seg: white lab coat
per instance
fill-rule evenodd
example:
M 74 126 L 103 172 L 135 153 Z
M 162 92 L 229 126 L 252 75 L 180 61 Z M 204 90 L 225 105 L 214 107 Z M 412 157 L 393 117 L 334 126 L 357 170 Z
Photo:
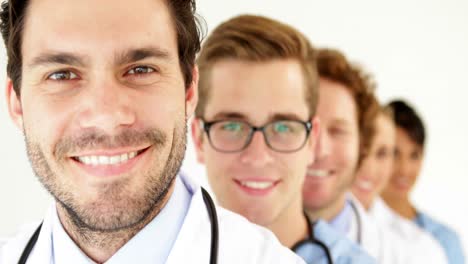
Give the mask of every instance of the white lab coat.
M 420 263 L 448 263 L 448 262 L 443 249 L 439 243 L 431 236 L 423 230 L 419 228 L 416 224 L 400 216 L 394 212 L 385 204 L 381 198 L 377 198 L 368 212 L 371 216 L 375 218 L 379 225 L 386 226 L 392 231 L 412 246 L 412 257 L 420 261 Z
M 274 235 L 268 230 L 248 222 L 245 218 L 217 206 L 219 229 L 219 240 L 218 263 L 234 264 L 243 263 L 260 264 L 283 263 L 304 264 L 303 260 L 288 249 L 282 246 Z M 167 264 L 193 263 L 209 263 L 211 239 L 211 228 L 209 216 L 202 195 L 200 186 L 187 176 L 181 176 L 186 186 L 193 195 L 190 206 L 176 241 L 167 259 Z M 48 213 L 44 219 L 43 226 L 36 245 L 30 255 L 27 263 L 51 263 L 51 238 L 52 218 Z M 16 264 L 24 248 L 36 228 L 22 232 L 5 244 L 0 251 L 0 264 Z
M 360 245 L 373 257 L 377 259 L 377 263 L 382 264 L 415 264 L 426 263 L 437 264 L 435 263 L 443 264 L 447 263 L 444 258 L 435 257 L 434 259 L 428 257 L 421 250 L 420 246 L 415 245 L 400 235 L 394 232 L 388 225 L 380 223 L 373 216 L 366 212 L 364 208 L 356 198 L 351 195 L 351 201 L 356 208 L 361 224 L 361 228 L 360 232 L 361 236 L 361 241 Z M 358 231 L 356 218 L 354 218 L 348 237 L 356 241 L 356 235 Z

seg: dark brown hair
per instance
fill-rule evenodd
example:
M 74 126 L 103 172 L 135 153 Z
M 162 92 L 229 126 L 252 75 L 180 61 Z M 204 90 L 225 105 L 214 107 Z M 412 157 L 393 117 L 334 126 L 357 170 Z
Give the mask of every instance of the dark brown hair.
M 363 71 L 360 67 L 349 62 L 347 58 L 339 51 L 331 49 L 322 49 L 318 51 L 317 62 L 318 71 L 321 78 L 325 78 L 344 85 L 351 93 L 355 102 L 357 111 L 360 141 L 360 162 L 367 154 L 375 132 L 374 127 L 374 122 L 379 112 L 379 105 L 374 93 L 376 86 L 371 76 Z
M 171 13 L 176 30 L 179 60 L 182 73 L 183 73 L 186 88 L 192 83 L 192 71 L 194 67 L 196 54 L 200 49 L 200 45 L 202 34 L 201 19 L 195 14 L 196 8 L 195 0 L 165 0 Z M 1 18 L 0 28 L 7 52 L 8 61 L 7 64 L 7 74 L 12 81 L 15 92 L 19 97 L 21 89 L 22 57 L 21 51 L 22 37 L 29 0 L 10 0 L 2 3 L 0 13 L 0 20 Z
M 411 140 L 423 149 L 424 149 L 426 134 L 424 124 L 420 116 L 416 111 L 410 104 L 403 100 L 395 100 L 391 102 L 386 106 L 393 110 L 394 115 L 393 120 L 396 126 L 402 129 L 407 133 Z
M 214 88 L 209 85 L 211 69 L 218 61 L 226 59 L 233 59 L 254 62 L 266 62 L 277 59 L 293 59 L 299 62 L 303 71 L 306 85 L 305 94 L 311 117 L 315 114 L 317 101 L 318 85 L 318 76 L 315 63 L 310 63 L 311 61 L 315 62 L 315 51 L 306 37 L 301 33 L 290 26 L 266 17 L 250 15 L 242 15 L 233 18 L 223 23 L 216 28 L 206 40 L 203 44 L 201 52 L 197 61 L 200 73 L 199 90 L 199 99 L 196 111 L 196 116 L 203 117 L 206 105 L 209 98 L 209 91 Z

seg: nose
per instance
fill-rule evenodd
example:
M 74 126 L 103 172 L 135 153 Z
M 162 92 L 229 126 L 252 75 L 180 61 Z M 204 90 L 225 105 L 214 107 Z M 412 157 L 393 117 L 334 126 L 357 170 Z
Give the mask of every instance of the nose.
M 263 134 L 260 130 L 253 133 L 252 138 L 249 144 L 246 149 L 242 151 L 241 156 L 241 163 L 248 164 L 254 167 L 261 167 L 266 165 L 273 161 L 273 157 L 271 155 L 271 149 L 267 145 Z
M 134 124 L 136 120 L 136 115 L 134 111 L 134 105 L 138 104 L 138 102 L 132 102 L 130 95 L 130 88 L 122 86 L 117 82 L 110 79 L 95 82 L 87 88 L 80 99 L 83 106 L 79 114 L 79 124 L 81 128 L 93 128 L 98 129 L 111 135 L 117 130 Z
M 324 160 L 330 155 L 331 151 L 331 140 L 329 135 L 323 130 L 322 129 L 319 133 L 318 140 L 316 146 L 316 161 Z

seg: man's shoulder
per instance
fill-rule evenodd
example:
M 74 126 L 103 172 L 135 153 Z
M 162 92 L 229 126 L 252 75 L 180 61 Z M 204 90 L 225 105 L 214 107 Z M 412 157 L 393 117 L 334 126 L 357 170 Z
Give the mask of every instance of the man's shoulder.
M 423 226 L 428 232 L 433 234 L 440 239 L 441 239 L 452 241 L 458 241 L 460 240 L 458 235 L 456 231 L 445 224 L 428 215 L 423 213 L 419 213 L 418 217 L 424 222 L 424 226 Z
M 40 223 L 34 222 L 33 223 L 27 224 L 20 227 L 15 235 L 9 238 L 4 238 L 0 239 L 0 264 L 11 263 L 16 263 L 24 248 L 39 224 Z
M 231 255 L 239 260 L 246 259 L 252 259 L 252 263 L 303 263 L 303 260 L 286 247 L 282 246 L 274 234 L 269 230 L 263 227 L 250 222 L 245 217 L 217 206 L 220 233 L 220 237 L 223 237 L 222 241 L 229 241 L 229 245 L 220 243 L 220 256 Z
M 331 252 L 332 256 L 336 257 L 335 262 L 340 263 L 353 263 L 372 264 L 377 263 L 375 259 L 368 254 L 365 250 L 346 236 L 340 234 L 330 226 L 325 221 L 319 220 L 314 226 L 314 231 L 317 238 L 319 240 L 325 244 Z

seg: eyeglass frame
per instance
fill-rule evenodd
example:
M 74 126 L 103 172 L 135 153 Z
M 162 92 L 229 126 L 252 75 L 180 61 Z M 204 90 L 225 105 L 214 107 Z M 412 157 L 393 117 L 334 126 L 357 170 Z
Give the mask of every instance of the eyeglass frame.
M 313 127 L 312 121 L 306 121 L 291 119 L 286 119 L 276 120 L 269 122 L 262 126 L 254 126 L 245 121 L 239 120 L 236 121 L 244 123 L 248 125 L 250 129 L 247 139 L 243 147 L 238 150 L 230 151 L 223 150 L 216 147 L 213 145 L 210 134 L 210 128 L 217 123 L 229 121 L 231 119 L 217 120 L 208 122 L 201 118 L 199 118 L 202 127 L 204 131 L 207 135 L 210 146 L 214 149 L 219 152 L 226 153 L 234 153 L 241 152 L 249 146 L 252 141 L 253 136 L 255 132 L 260 131 L 262 134 L 266 145 L 272 150 L 276 152 L 283 153 L 291 153 L 296 152 L 303 148 L 307 142 Z M 289 150 L 285 151 L 276 149 L 272 147 L 265 133 L 265 127 L 275 122 L 280 122 L 283 121 L 292 121 L 300 123 L 304 126 L 306 130 L 306 134 L 303 143 L 297 148 L 293 150 Z

